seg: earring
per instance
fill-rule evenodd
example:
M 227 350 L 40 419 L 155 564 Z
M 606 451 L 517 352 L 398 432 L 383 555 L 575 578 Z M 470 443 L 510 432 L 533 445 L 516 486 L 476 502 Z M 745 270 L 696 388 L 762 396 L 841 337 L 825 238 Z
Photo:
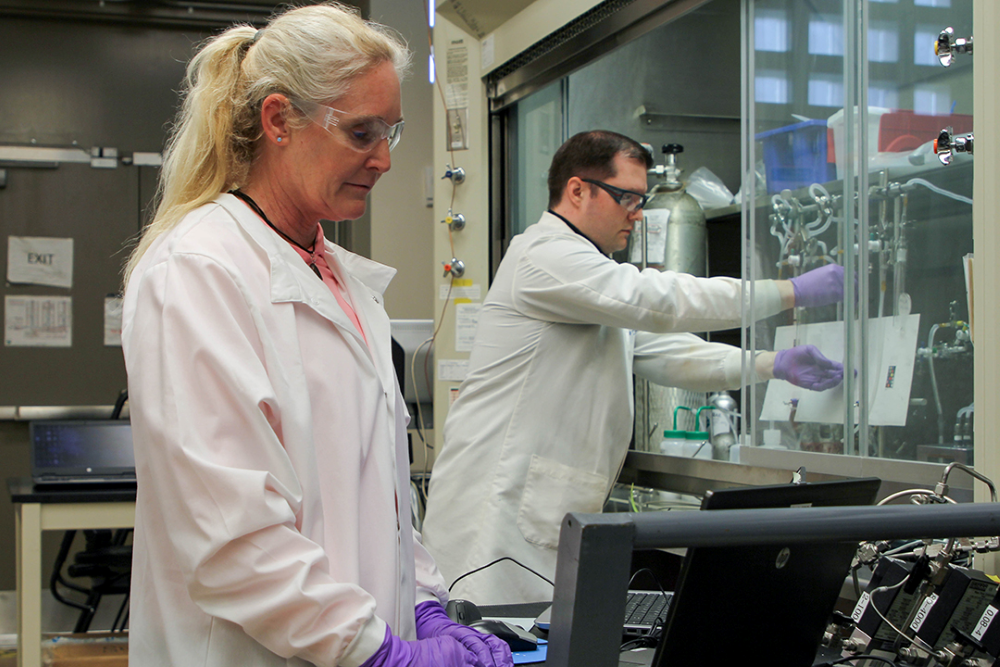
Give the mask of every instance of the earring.
M 277 137 L 277 142 L 281 143 L 280 142 L 282 141 L 282 137 L 278 136 L 280 137 Z

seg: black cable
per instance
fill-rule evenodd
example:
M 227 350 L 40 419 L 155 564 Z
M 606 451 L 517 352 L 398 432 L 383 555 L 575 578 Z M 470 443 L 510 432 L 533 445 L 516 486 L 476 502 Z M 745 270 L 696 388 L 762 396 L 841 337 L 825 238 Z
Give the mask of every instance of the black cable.
M 665 595 L 667 595 L 661 583 L 655 573 L 648 567 L 637 569 L 631 576 L 627 588 L 631 589 L 632 584 L 637 576 L 642 573 L 648 573 L 656 584 L 660 592 Z
M 488 568 L 502 561 L 510 561 L 535 575 L 550 585 L 554 586 L 553 582 L 544 576 L 532 569 L 519 562 L 515 558 L 505 556 L 497 559 L 487 564 L 467 572 L 459 576 L 448 588 L 449 594 L 452 589 L 459 581 L 468 576 Z

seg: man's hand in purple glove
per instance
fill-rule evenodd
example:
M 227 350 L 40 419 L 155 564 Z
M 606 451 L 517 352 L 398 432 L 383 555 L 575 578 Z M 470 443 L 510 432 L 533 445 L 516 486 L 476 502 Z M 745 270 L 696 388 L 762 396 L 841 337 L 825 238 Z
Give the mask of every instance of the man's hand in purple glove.
M 814 345 L 805 345 L 778 351 L 775 357 L 773 367 L 773 374 L 775 378 L 785 380 L 797 386 L 816 391 L 823 391 L 839 385 L 843 379 L 843 364 L 827 359 Z
M 435 599 L 418 604 L 415 609 L 416 617 L 416 629 L 418 639 L 447 636 L 456 639 L 468 650 L 475 654 L 484 667 L 513 667 L 513 660 L 510 649 L 506 642 L 494 636 L 481 633 L 472 628 L 456 623 L 450 619 L 442 606 Z
M 415 641 L 405 641 L 393 635 L 387 626 L 384 642 L 380 647 L 361 667 L 483 667 L 479 660 L 457 640 L 451 637 L 436 637 Z
M 794 293 L 796 307 L 814 307 L 840 303 L 844 298 L 844 268 L 837 264 L 828 264 L 819 268 L 807 272 L 790 280 Z

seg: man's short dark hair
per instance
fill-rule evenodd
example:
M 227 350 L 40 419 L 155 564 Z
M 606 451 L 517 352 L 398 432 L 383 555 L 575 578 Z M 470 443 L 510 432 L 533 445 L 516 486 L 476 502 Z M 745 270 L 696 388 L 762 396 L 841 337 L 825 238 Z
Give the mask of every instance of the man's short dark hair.
M 620 154 L 627 158 L 644 164 L 646 169 L 653 167 L 653 159 L 649 152 L 637 142 L 630 138 L 612 131 L 602 130 L 595 130 L 576 134 L 559 147 L 554 156 L 548 173 L 549 207 L 554 207 L 560 202 L 564 190 L 570 178 L 575 177 L 604 180 L 615 176 L 614 159 Z

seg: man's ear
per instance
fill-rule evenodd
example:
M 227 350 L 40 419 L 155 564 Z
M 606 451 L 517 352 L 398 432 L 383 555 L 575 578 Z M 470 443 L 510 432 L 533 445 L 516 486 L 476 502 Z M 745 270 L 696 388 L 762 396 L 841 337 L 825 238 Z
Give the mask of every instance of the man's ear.
M 569 179 L 563 193 L 563 201 L 570 203 L 575 207 L 579 207 L 582 203 L 584 195 L 584 189 L 588 186 L 578 177 L 574 176 Z

